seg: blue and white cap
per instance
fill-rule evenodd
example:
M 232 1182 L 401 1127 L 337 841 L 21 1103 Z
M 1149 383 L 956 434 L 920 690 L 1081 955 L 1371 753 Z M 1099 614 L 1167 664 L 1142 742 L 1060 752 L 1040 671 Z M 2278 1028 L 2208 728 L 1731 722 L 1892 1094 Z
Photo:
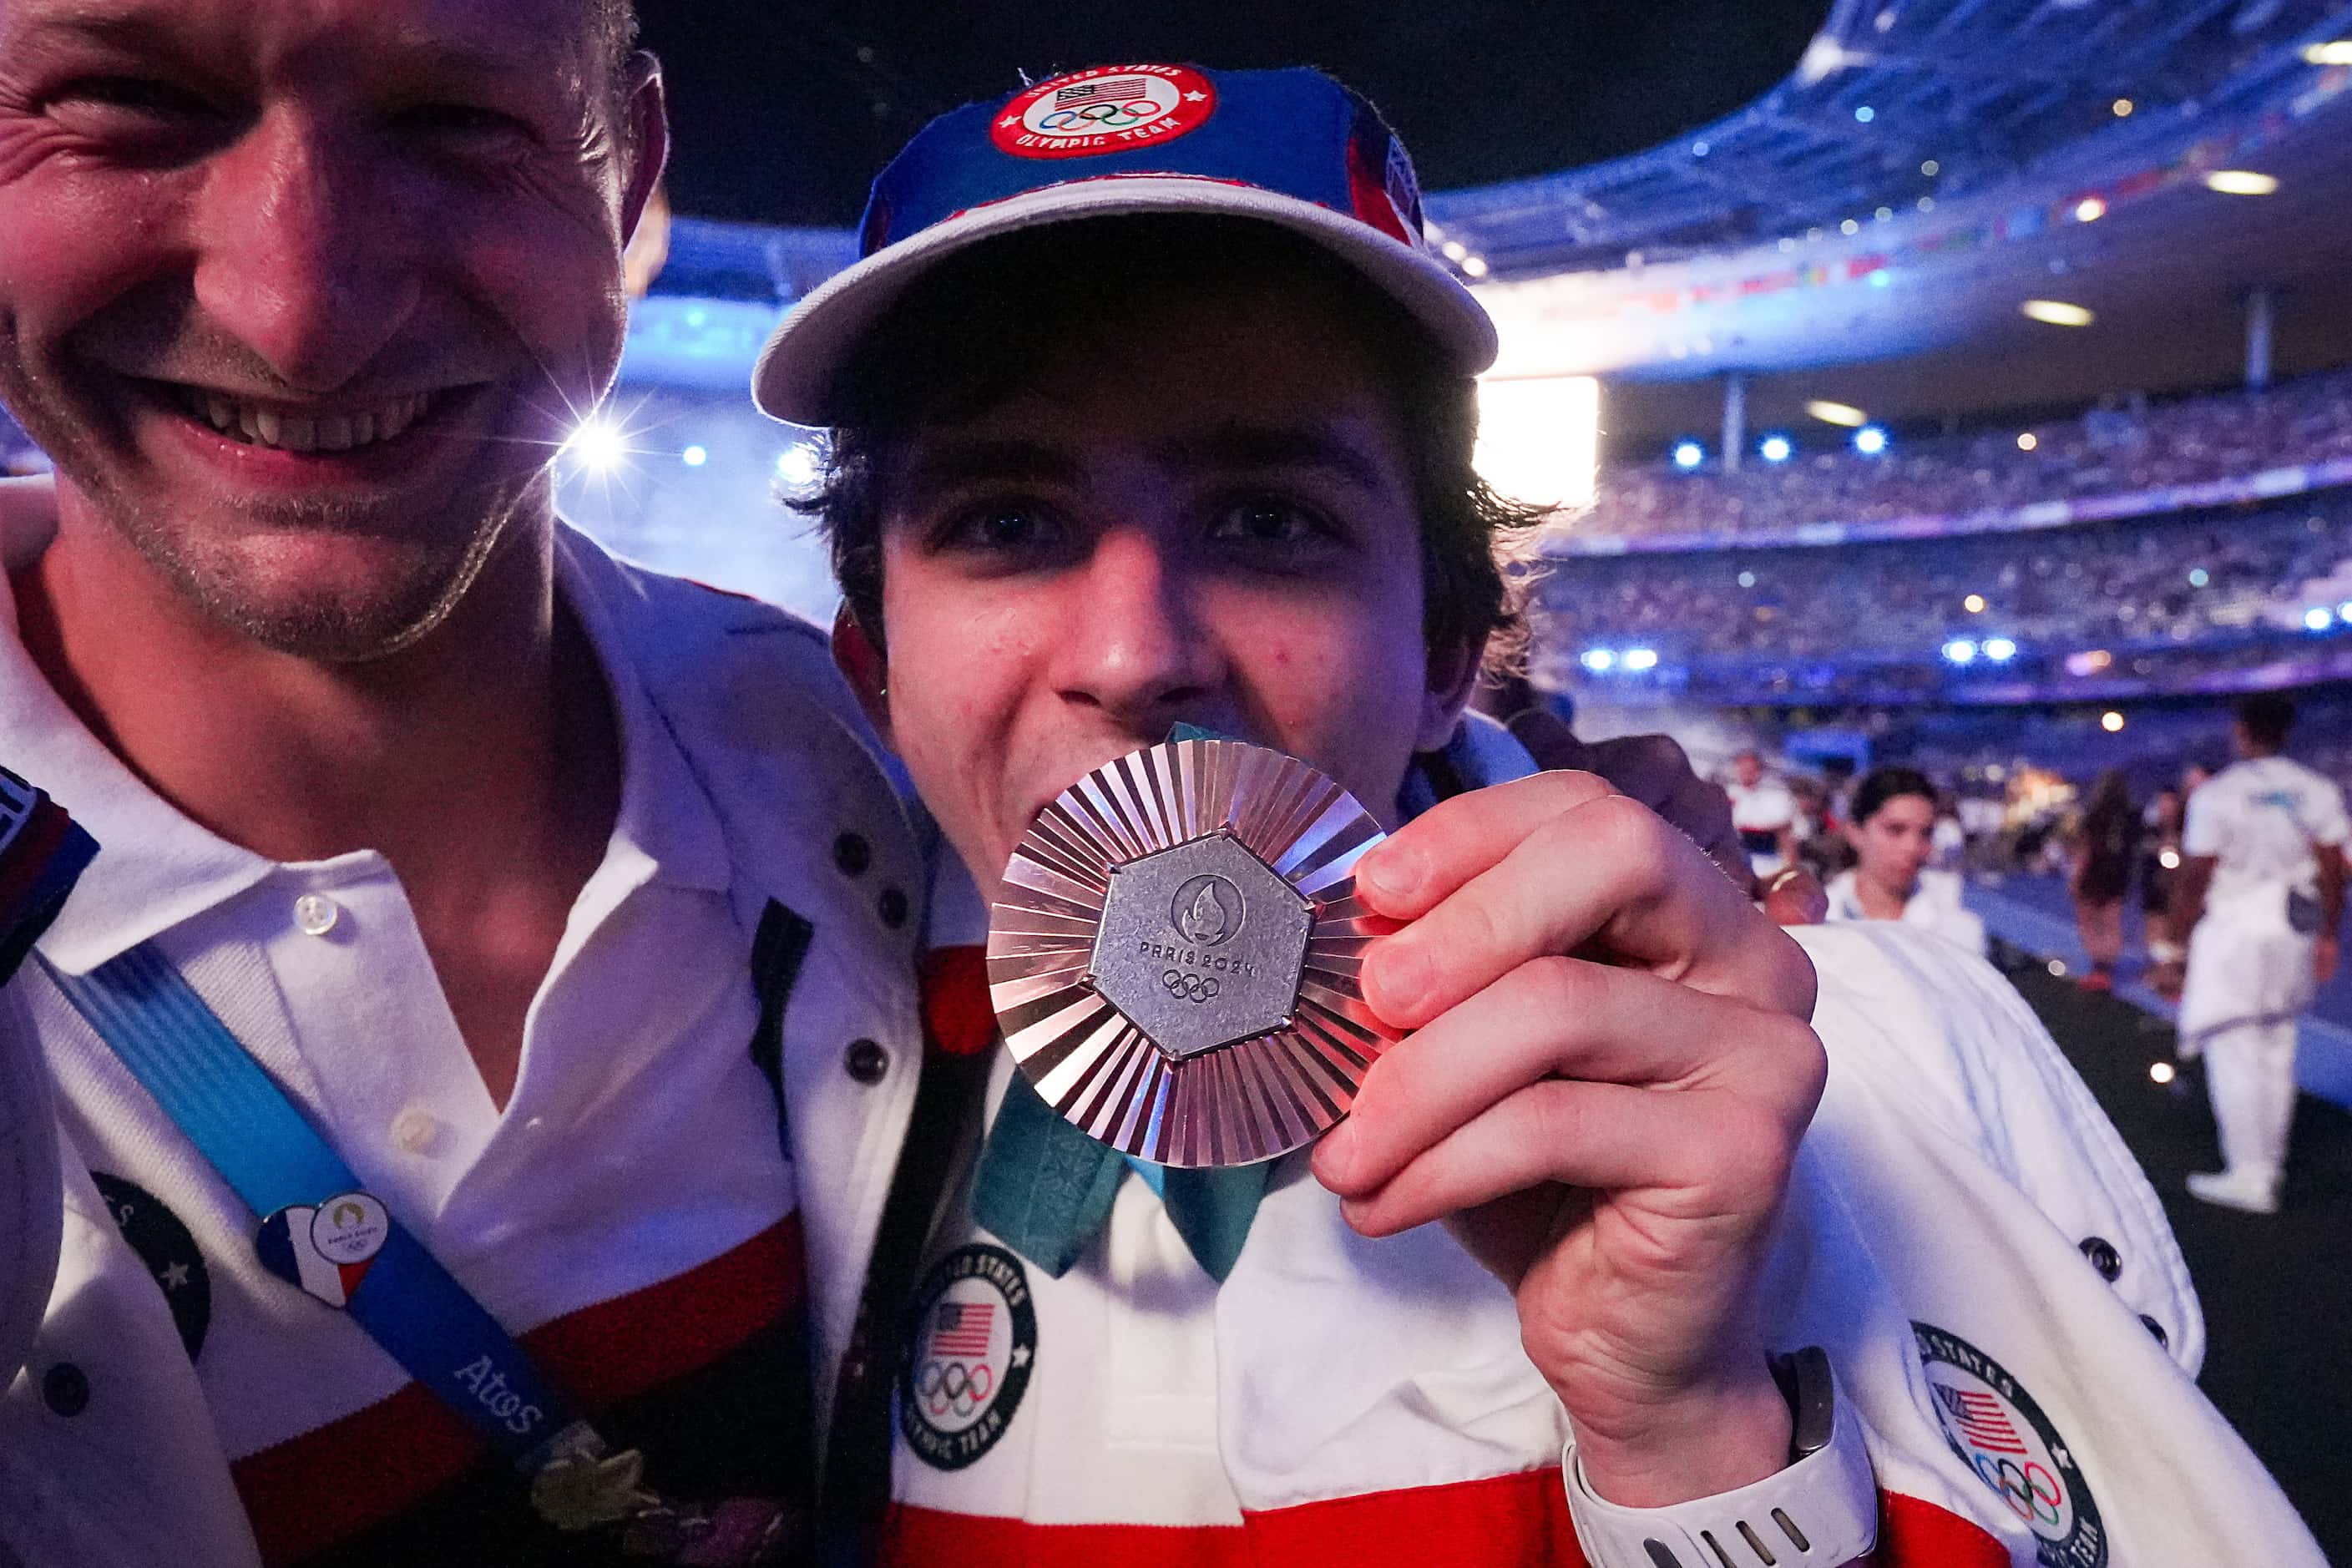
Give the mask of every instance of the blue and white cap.
M 932 121 L 876 179 L 861 226 L 860 260 L 809 294 L 773 332 L 753 374 L 753 398 L 772 416 L 809 426 L 832 423 L 834 384 L 864 336 L 928 267 L 986 238 L 1042 225 L 1116 215 L 1179 214 L 1253 218 L 1282 226 L 1324 247 L 1382 289 L 1433 333 L 1464 375 L 1485 370 L 1497 353 L 1496 330 L 1484 310 L 1428 244 L 1413 167 L 1401 142 L 1365 100 L 1313 68 L 1219 72 L 1181 65 L 1115 65 L 1055 76 L 998 103 L 971 105 Z

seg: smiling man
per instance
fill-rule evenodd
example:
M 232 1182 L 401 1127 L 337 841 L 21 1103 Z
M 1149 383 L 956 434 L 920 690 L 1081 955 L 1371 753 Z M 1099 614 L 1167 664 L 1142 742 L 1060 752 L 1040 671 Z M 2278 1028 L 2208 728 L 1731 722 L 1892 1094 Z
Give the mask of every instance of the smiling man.
M 845 1354 L 829 1357 L 828 1523 L 890 1564 L 1498 1563 L 1643 1568 L 1861 1562 L 1937 1567 L 2317 1560 L 2290 1508 L 2193 1386 L 2197 1314 L 2154 1198 L 2053 1048 L 1996 974 L 1929 938 L 1854 926 L 1784 935 L 1685 837 L 1589 774 L 1541 772 L 1498 728 L 1461 722 L 1479 659 L 1510 617 L 1498 556 L 1524 513 L 1493 498 L 1471 469 L 1475 385 L 1496 348 L 1485 311 L 1426 246 L 1410 160 L 1369 104 L 1313 70 L 1218 72 L 1168 63 L 1076 71 L 934 121 L 876 181 L 858 263 L 811 294 L 769 343 L 754 394 L 772 415 L 834 429 L 822 516 L 847 601 L 834 649 L 973 881 L 989 892 L 1041 808 L 1087 772 L 1187 725 L 1282 749 L 1328 773 L 1394 833 L 1354 865 L 1354 898 L 1399 926 L 1360 952 L 1361 999 L 1404 1038 L 1369 1068 L 1350 1114 L 1311 1150 L 1213 1174 L 1127 1163 L 1066 1121 L 981 1027 L 959 1032 L 962 1068 L 929 1077 L 912 1135 L 857 1142 L 857 1185 L 892 1185 L 873 1257 L 818 1246 L 814 1274 L 865 1269 L 872 1312 Z M 1171 931 L 1209 921 L 1181 884 Z M 956 934 L 952 888 L 934 902 L 935 938 Z
M 622 252 L 666 153 L 661 81 L 620 0 L 0 0 L 0 399 L 57 461 L 54 516 L 11 521 L 0 669 L 0 758 L 59 799 L 104 847 L 0 1013 L 10 1219 L 1 1254 L 0 1560 L 29 1563 L 769 1561 L 793 1547 L 812 1487 L 798 1212 L 777 1117 L 788 1037 L 813 1064 L 796 1096 L 902 1106 L 922 1038 L 911 968 L 923 877 L 908 828 L 815 633 L 770 610 L 620 565 L 554 518 L 550 465 L 565 433 L 611 383 L 625 331 Z M 32 817 L 5 814 L 6 850 L 35 856 Z

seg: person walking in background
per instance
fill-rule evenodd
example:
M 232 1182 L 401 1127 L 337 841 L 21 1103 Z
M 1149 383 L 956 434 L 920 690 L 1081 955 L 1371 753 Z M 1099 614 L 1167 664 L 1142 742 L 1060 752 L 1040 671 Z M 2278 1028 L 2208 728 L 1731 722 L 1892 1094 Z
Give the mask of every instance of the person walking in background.
M 1962 883 L 1958 874 L 1927 868 L 1934 847 L 1938 795 L 1926 774 L 1906 767 L 1880 767 L 1864 776 L 1853 792 L 1850 821 L 1844 830 L 1857 863 L 1828 883 L 1829 921 L 1898 921 L 1928 928 L 1982 957 L 1987 947 L 1983 921 L 1961 904 Z
M 2347 826 L 2342 790 L 2325 776 L 2282 755 L 2295 716 L 2292 701 L 2275 693 L 2245 699 L 2238 707 L 2232 738 L 2241 761 L 2200 787 L 2189 798 L 2172 928 L 2189 932 L 2187 963 L 2150 976 L 2160 992 L 2179 996 L 2181 1055 L 2207 1057 L 2208 1085 L 2225 1165 L 2221 1173 L 2189 1174 L 2187 1189 L 2202 1201 L 2257 1213 L 2276 1212 L 2294 1103 L 2297 1016 L 2336 968 L 2345 890 Z
M 1796 862 L 1799 806 L 1794 795 L 1781 779 L 1768 773 L 1759 752 L 1748 748 L 1734 755 L 1734 780 L 1725 787 L 1731 802 L 1733 823 L 1746 848 L 1753 875 L 1763 883 Z
M 2114 970 L 2122 947 L 2122 907 L 2129 886 L 2138 833 L 2138 818 L 2121 771 L 2111 769 L 2100 774 L 2074 837 L 2069 885 L 2082 940 L 2091 963 L 2080 983 L 2084 990 L 2106 991 L 2112 988 Z

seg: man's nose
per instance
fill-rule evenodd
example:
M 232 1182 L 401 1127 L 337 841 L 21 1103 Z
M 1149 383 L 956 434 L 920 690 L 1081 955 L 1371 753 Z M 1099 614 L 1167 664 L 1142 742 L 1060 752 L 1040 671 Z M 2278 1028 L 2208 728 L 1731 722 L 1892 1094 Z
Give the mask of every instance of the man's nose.
M 362 150 L 316 121 L 289 114 L 268 117 L 224 153 L 207 187 L 194 285 L 197 305 L 210 323 L 235 336 L 292 388 L 306 392 L 330 392 L 355 377 L 404 327 L 421 295 L 415 246 L 427 240 L 394 206 L 387 185 Z
M 1223 682 L 1223 655 L 1197 612 L 1196 584 L 1155 536 L 1140 529 L 1119 528 L 1102 535 L 1082 572 L 1075 574 L 1056 656 L 1056 684 L 1066 700 L 1097 708 L 1139 737 L 1151 737 L 1180 718 L 1202 718 Z

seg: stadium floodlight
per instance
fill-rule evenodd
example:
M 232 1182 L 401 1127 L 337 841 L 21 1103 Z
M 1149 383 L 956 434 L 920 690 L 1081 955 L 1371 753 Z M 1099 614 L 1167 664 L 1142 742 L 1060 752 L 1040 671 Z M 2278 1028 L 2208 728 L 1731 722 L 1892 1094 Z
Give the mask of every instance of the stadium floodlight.
M 686 447 L 680 454 L 681 460 L 687 467 L 698 468 L 703 466 L 708 462 L 709 455 L 708 450 L 700 445 L 693 445 Z
M 1866 423 L 1867 416 L 1863 410 L 1853 406 L 1826 400 L 1813 400 L 1806 403 L 1805 410 L 1808 415 L 1821 421 L 1846 427 L 1858 427 Z
M 1742 589 L 1751 589 L 1756 586 L 1757 577 L 1752 571 L 1742 571 L 1738 575 L 1737 582 Z
M 2063 301 L 2034 299 L 2021 302 L 2021 311 L 2030 319 L 2048 324 L 2073 327 L 2087 326 L 2095 320 L 2094 312 L 2082 305 Z
M 1628 649 L 1622 656 L 1622 667 L 1629 671 L 1645 671 L 1655 668 L 1658 662 L 1658 655 L 1654 650 L 1643 647 Z
M 2100 723 L 2103 730 L 2109 733 L 2119 733 L 2126 726 L 2126 717 L 2118 710 L 2107 710 L 2102 714 Z
M 1684 440 L 1675 446 L 1672 452 L 1672 461 L 1678 469 L 1688 471 L 1698 468 L 1705 462 L 1706 451 L 1701 444 L 1694 440 Z
M 2176 1077 L 2176 1068 L 2172 1063 L 2159 1060 L 2151 1064 L 2148 1070 L 2150 1080 L 2160 1086 L 2171 1084 Z
M 1973 640 L 1965 638 L 1955 638 L 1944 645 L 1942 652 L 1947 660 L 1956 665 L 1965 666 L 1973 662 L 1978 656 L 1979 647 Z
M 1969 614 L 1975 615 L 1983 613 L 1987 606 L 1987 600 L 1979 594 L 1971 593 L 1964 597 L 1963 607 Z
M 2017 645 L 2011 639 L 2004 637 L 1996 637 L 1986 640 L 1982 646 L 1983 654 L 1990 660 L 1996 663 L 2006 662 L 2014 657 L 2017 651 Z
M 2316 66 L 2352 66 L 2352 39 L 2341 39 L 2305 45 L 2301 56 L 2307 63 Z
M 2303 623 L 2306 629 L 2315 632 L 2326 631 L 2336 622 L 2336 613 L 2326 605 L 2307 607 L 2303 616 Z
M 1767 462 L 1778 464 L 1789 460 L 1794 450 L 1792 444 L 1785 436 L 1776 434 L 1764 437 L 1758 447 L 1760 457 Z
M 1875 117 L 1874 108 L 1869 105 L 1856 106 L 1853 111 L 1853 117 L 1858 122 L 1866 124 L 1872 122 Z
M 1582 655 L 1581 662 L 1586 668 L 1595 673 L 1606 673 L 1616 665 L 1616 656 L 1611 649 L 1596 647 L 1588 650 Z
M 2188 582 L 2192 587 L 2200 588 L 2207 586 L 2210 581 L 2210 574 L 2203 567 L 2197 567 L 2190 570 L 2188 574 Z
M 2134 100 L 2127 97 L 2119 97 L 2113 101 L 2112 111 L 2116 118 L 2128 118 L 2135 110 L 2137 106 Z
M 2352 625 L 2352 600 L 2347 600 L 2338 605 L 2337 612 L 2339 618 L 2348 625 Z
M 1889 442 L 1888 433 L 1882 427 L 1875 426 L 1864 426 L 1854 433 L 1853 443 L 1855 450 L 1862 455 L 1874 457 L 1883 454 L 1887 448 Z
M 2279 182 L 2276 177 L 2257 172 L 2245 170 L 2217 170 L 2207 173 L 2203 180 L 2208 188 L 2221 194 L 2258 196 L 2273 194 L 2278 189 Z
M 1475 279 L 1486 276 L 1489 270 L 1489 265 L 1482 257 L 1472 255 L 1463 259 L 1460 265 L 1465 272 Z
M 1458 262 L 1465 258 L 1468 254 L 1467 247 L 1461 241 L 1448 239 L 1442 247 L 1443 252 L 1448 258 Z
M 820 477 L 821 464 L 816 448 L 804 442 L 797 442 L 782 449 L 776 460 L 776 470 L 781 480 L 790 489 L 804 489 L 814 485 Z
M 623 463 L 627 455 L 626 440 L 620 425 L 598 412 L 581 421 L 562 444 L 562 450 L 585 470 L 601 475 L 610 473 Z
M 2107 204 L 2100 197 L 2094 195 L 2083 198 L 2074 208 L 2073 215 L 2077 223 L 2092 223 L 2104 216 L 2107 210 Z
M 2016 439 L 2016 444 L 2020 450 L 2029 452 L 2035 450 L 2039 444 L 2039 438 L 2035 433 L 2029 431 L 2021 433 Z

